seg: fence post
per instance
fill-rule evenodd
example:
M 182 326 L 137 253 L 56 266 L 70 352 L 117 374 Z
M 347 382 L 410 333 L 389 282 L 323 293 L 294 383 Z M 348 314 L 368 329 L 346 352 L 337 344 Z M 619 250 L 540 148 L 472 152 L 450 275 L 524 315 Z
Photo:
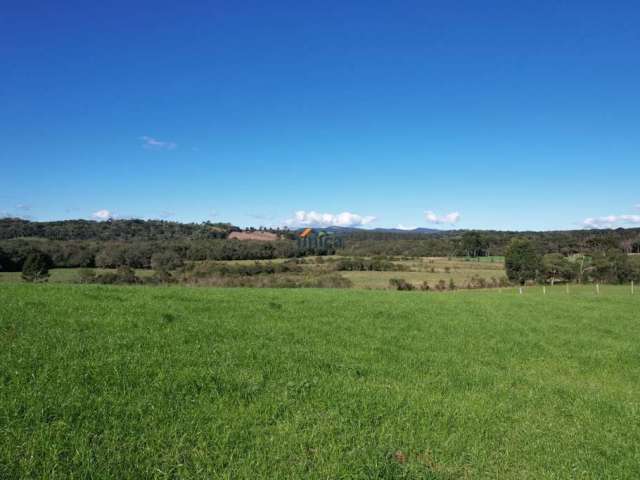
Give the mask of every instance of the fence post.
M 523 290 L 521 285 L 519 288 L 519 294 L 521 295 L 523 294 Z
M 546 286 L 543 286 L 543 295 L 546 295 Z
M 598 282 L 596 285 L 596 291 L 597 295 L 600 295 L 600 286 Z

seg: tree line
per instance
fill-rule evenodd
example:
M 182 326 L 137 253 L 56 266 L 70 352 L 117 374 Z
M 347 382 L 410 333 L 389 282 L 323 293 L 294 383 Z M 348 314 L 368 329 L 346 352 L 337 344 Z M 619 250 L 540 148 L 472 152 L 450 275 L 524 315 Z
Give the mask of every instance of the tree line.
M 631 281 L 640 282 L 640 255 L 631 256 L 627 254 L 620 248 L 616 247 L 614 241 L 603 242 L 585 252 L 567 256 L 560 253 L 552 253 L 542 254 L 533 242 L 526 238 L 516 238 L 511 240 L 505 252 L 505 268 L 507 276 L 512 282 L 523 285 L 528 282 L 548 283 L 552 285 L 558 282 L 572 282 L 625 283 Z
M 541 254 L 556 253 L 566 256 L 604 248 L 615 248 L 627 253 L 640 253 L 640 228 L 620 229 L 601 229 L 537 232 L 487 231 L 445 231 L 437 233 L 403 233 L 368 231 L 364 230 L 352 231 L 343 234 L 345 246 L 343 253 L 356 256 L 373 256 L 380 255 L 403 256 L 423 256 L 454 257 L 467 256 L 471 257 L 500 256 L 504 255 L 512 239 L 517 238 L 527 238 Z

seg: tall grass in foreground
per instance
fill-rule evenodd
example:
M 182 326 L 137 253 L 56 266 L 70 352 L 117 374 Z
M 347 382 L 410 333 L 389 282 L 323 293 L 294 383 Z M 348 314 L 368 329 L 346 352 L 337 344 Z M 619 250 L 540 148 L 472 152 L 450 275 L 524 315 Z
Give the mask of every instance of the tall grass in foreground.
M 627 288 L 606 286 L 598 297 L 591 288 L 576 288 L 569 294 L 555 287 L 543 295 L 539 289 L 449 293 L 444 294 L 323 290 L 215 289 L 2 284 L 0 288 L 0 478 L 520 478 L 640 478 L 640 296 L 631 296 Z

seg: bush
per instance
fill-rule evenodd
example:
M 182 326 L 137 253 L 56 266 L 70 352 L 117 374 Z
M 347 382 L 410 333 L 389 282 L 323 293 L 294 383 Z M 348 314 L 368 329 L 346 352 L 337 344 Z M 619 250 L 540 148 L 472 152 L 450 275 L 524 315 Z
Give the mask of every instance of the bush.
M 48 256 L 40 252 L 33 252 L 27 256 L 22 268 L 22 279 L 27 282 L 44 282 L 48 280 L 49 274 L 49 269 L 51 265 L 51 258 Z
M 157 271 L 157 270 L 168 271 L 175 270 L 183 266 L 183 261 L 177 253 L 171 250 L 168 250 L 163 252 L 157 252 L 152 255 L 150 261 L 151 268 Z
M 456 285 L 453 279 L 454 278 L 450 278 L 448 286 L 449 290 L 454 290 L 456 289 Z
M 441 279 L 437 282 L 437 283 L 435 287 L 437 291 L 442 291 L 446 290 L 446 284 L 445 280 Z
M 393 278 L 389 280 L 390 287 L 395 288 L 395 289 L 401 291 L 411 291 L 415 289 L 414 285 L 408 282 L 404 279 L 398 278 L 400 279 Z
M 430 289 L 430 287 L 427 281 L 423 281 L 419 287 L 421 291 L 429 291 Z
M 394 263 L 383 258 L 377 257 L 373 259 L 367 259 L 359 258 L 355 259 L 349 258 L 341 259 L 336 263 L 335 268 L 338 271 L 405 271 L 408 269 L 403 265 Z
M 155 273 L 151 276 L 141 279 L 143 283 L 153 285 L 166 284 L 177 283 L 177 279 L 173 276 L 168 271 L 160 269 L 155 271 Z
M 92 269 L 87 268 L 83 268 L 78 271 L 78 276 L 80 284 L 81 283 L 95 283 L 96 278 L 96 274 L 94 270 Z

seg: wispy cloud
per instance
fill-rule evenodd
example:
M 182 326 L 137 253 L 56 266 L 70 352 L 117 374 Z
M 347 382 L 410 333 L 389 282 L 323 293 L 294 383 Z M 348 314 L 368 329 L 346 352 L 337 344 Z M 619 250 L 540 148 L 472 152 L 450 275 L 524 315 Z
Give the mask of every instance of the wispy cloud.
M 100 220 L 106 220 L 115 218 L 115 214 L 112 212 L 106 209 L 102 209 L 95 212 L 91 215 L 93 219 Z
M 17 204 L 15 208 L 22 211 L 30 211 L 32 207 L 31 205 L 19 203 L 20 204 Z
M 170 150 L 174 149 L 178 146 L 175 142 L 158 140 L 158 139 L 148 136 L 142 136 L 138 138 L 143 141 L 142 146 L 143 148 L 151 150 Z
M 326 213 L 320 213 L 313 211 L 307 212 L 302 210 L 295 212 L 294 217 L 285 222 L 287 225 L 297 227 L 326 227 L 333 226 L 350 227 L 367 225 L 375 221 L 377 217 L 371 216 L 364 216 L 349 212 L 343 212 L 338 214 Z
M 624 215 L 613 215 L 597 217 L 590 217 L 585 219 L 582 223 L 585 227 L 594 228 L 609 228 L 614 226 L 618 226 L 626 224 L 640 224 L 640 215 L 632 215 L 626 214 Z
M 436 224 L 454 224 L 459 221 L 461 216 L 459 212 L 453 212 L 440 216 L 429 210 L 425 212 L 425 218 L 429 223 Z
M 165 219 L 175 217 L 175 212 L 166 210 L 161 212 L 160 213 L 160 218 Z

